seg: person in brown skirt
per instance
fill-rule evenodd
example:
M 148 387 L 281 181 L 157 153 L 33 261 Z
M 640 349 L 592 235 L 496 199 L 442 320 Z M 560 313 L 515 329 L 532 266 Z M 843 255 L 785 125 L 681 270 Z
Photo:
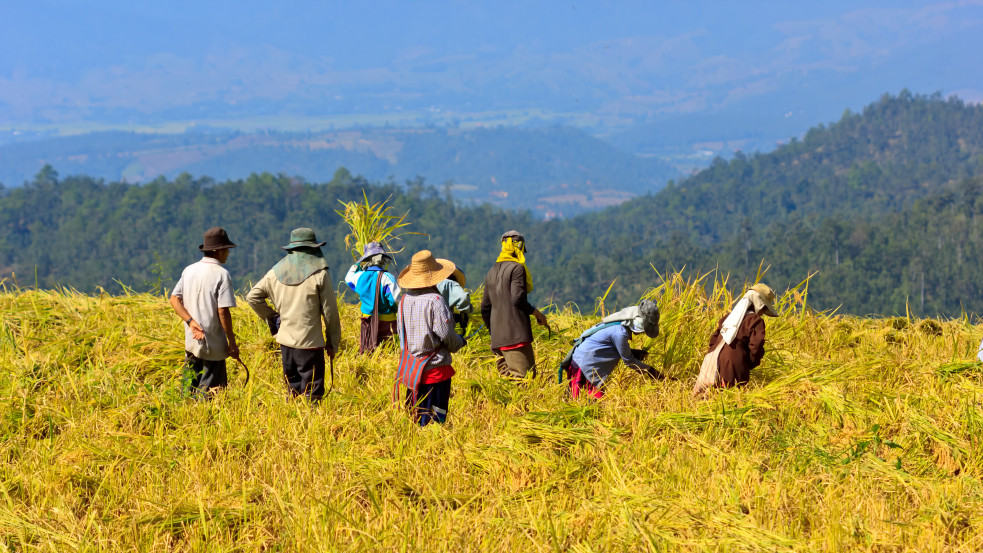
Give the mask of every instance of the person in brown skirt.
M 359 297 L 361 318 L 359 353 L 370 353 L 376 349 L 380 343 L 396 335 L 395 323 L 398 308 L 397 299 L 400 293 L 400 289 L 393 274 L 387 271 L 388 266 L 393 263 L 393 259 L 378 242 L 372 242 L 365 245 L 362 257 L 350 268 L 345 278 L 345 282 Z
M 751 370 L 759 366 L 765 352 L 765 325 L 762 315 L 777 316 L 775 292 L 765 284 L 759 283 L 751 287 L 737 303 L 730 313 L 720 319 L 716 329 L 710 338 L 709 347 L 693 392 L 694 397 L 700 395 L 712 387 L 728 387 L 745 385 L 749 381 Z

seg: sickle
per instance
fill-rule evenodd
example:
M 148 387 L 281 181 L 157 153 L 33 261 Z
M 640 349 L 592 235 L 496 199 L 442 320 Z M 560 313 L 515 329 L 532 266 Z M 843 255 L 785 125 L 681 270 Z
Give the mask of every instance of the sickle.
M 243 385 L 244 387 L 249 384 L 248 383 L 250 379 L 250 372 L 248 368 L 243 361 L 239 358 L 235 358 L 235 359 L 244 370 L 246 375 L 246 377 L 245 381 Z

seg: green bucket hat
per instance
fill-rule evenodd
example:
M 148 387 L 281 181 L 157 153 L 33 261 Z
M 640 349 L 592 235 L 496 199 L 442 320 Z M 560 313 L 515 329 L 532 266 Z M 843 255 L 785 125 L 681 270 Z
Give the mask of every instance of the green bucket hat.
M 290 238 L 290 244 L 281 248 L 285 250 L 291 250 L 303 247 L 320 247 L 325 246 L 326 242 L 317 243 L 315 234 L 313 230 L 309 228 L 298 228 L 291 231 Z

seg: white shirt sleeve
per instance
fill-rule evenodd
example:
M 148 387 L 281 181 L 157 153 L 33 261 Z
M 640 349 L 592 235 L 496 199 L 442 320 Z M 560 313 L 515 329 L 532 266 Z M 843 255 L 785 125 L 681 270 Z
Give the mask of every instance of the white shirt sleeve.
M 401 290 L 396 281 L 395 277 L 390 273 L 386 272 L 385 275 L 387 281 L 388 281 L 387 285 L 390 289 L 391 295 L 394 301 L 398 299 Z
M 353 264 L 347 273 L 345 277 L 345 281 L 348 286 L 354 291 L 359 277 L 362 271 L 358 270 L 358 264 Z
M 184 292 L 183 287 L 184 289 L 184 277 L 183 272 L 181 276 L 171 292 L 171 296 L 183 297 Z
M 236 306 L 236 300 L 235 299 L 230 276 L 228 271 L 223 271 L 219 284 L 217 296 L 217 307 L 222 308 L 230 308 Z

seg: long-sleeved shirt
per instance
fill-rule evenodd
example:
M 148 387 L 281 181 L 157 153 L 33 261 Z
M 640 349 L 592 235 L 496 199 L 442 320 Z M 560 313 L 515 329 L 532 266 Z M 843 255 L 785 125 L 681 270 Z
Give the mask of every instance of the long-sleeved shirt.
M 450 311 L 441 295 L 433 288 L 405 290 L 400 302 L 397 323 L 401 349 L 404 343 L 411 354 L 421 359 L 433 353 L 423 370 L 451 364 L 451 353 L 458 351 L 465 345 L 465 339 L 454 331 L 454 323 Z
M 394 276 L 378 267 L 370 267 L 364 271 L 360 269 L 358 264 L 353 264 L 344 278 L 346 283 L 360 298 L 360 310 L 363 317 L 371 317 L 375 306 L 375 289 L 377 281 L 381 277 L 380 290 L 381 301 L 379 308 L 380 321 L 394 321 L 397 308 L 397 299 L 400 293 L 400 289 Z
M 619 362 L 623 361 L 626 365 L 643 368 L 649 368 L 646 364 L 634 358 L 631 351 L 629 342 L 630 332 L 624 325 L 616 325 L 599 330 L 585 339 L 574 351 L 573 360 L 592 384 L 600 387 L 610 375 Z
M 246 300 L 249 305 L 264 321 L 279 312 L 281 319 L 280 327 L 276 335 L 276 341 L 283 346 L 299 349 L 312 349 L 326 346 L 337 353 L 341 338 L 341 328 L 335 293 L 332 285 L 332 281 L 328 268 L 311 275 L 300 284 L 291 286 L 281 283 L 271 269 L 247 294 Z M 271 301 L 276 311 L 268 306 L 267 299 Z M 326 343 L 325 334 L 330 342 Z
M 732 344 L 725 344 L 720 351 L 718 358 L 719 380 L 723 386 L 745 385 L 749 380 L 751 370 L 759 366 L 765 352 L 765 324 L 761 316 L 755 313 L 752 308 L 743 318 L 735 338 Z M 719 320 L 718 325 L 709 342 L 708 352 L 713 350 L 721 339 L 721 326 L 726 318 L 726 315 Z
M 494 264 L 486 276 L 484 293 L 481 304 L 481 314 L 484 322 L 490 333 L 490 345 L 492 349 L 529 343 L 533 340 L 530 317 L 536 309 L 528 302 L 525 267 L 519 263 L 511 261 L 502 261 Z
M 440 294 L 445 300 L 452 312 L 456 311 L 460 313 L 470 314 L 473 310 L 470 297 L 465 289 L 457 282 L 451 279 L 446 279 L 437 284 L 436 288 Z

